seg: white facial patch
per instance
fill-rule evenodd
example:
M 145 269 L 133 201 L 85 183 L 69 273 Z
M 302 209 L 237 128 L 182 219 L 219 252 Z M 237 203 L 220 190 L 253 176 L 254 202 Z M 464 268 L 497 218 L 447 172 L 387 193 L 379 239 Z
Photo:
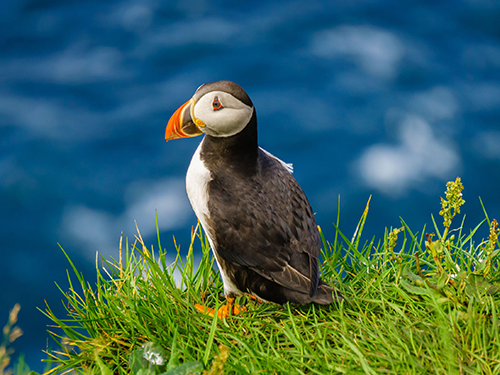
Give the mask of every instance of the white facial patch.
M 228 93 L 220 91 L 212 91 L 201 97 L 195 104 L 193 113 L 195 118 L 201 120 L 206 126 L 199 129 L 208 135 L 219 137 L 228 137 L 236 134 L 243 130 L 250 120 L 254 111 L 253 107 L 247 105 Z M 215 110 L 214 110 L 214 100 L 217 100 L 223 107 Z

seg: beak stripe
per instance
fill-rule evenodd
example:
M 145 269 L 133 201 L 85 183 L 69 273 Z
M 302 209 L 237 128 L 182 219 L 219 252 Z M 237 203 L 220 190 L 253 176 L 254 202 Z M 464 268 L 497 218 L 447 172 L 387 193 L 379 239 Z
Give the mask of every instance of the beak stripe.
M 190 137 L 202 134 L 202 133 L 196 126 L 192 121 L 192 117 L 194 105 L 194 99 L 190 99 L 176 110 L 169 120 L 165 132 L 165 139 L 168 143 L 169 140 L 181 138 Z M 187 109 L 191 112 L 186 112 Z

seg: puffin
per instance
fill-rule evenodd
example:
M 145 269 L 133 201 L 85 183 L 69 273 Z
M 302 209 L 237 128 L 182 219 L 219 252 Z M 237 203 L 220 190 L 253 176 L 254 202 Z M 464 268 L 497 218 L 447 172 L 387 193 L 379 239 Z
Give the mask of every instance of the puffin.
M 208 239 L 223 281 L 226 304 L 218 309 L 217 315 L 224 318 L 230 314 L 236 314 L 244 308 L 234 305 L 235 297 L 247 295 L 261 301 L 282 304 L 288 302 L 301 305 L 311 303 L 326 305 L 343 299 L 339 293 L 320 279 L 318 260 L 321 242 L 313 211 L 307 198 L 292 174 L 292 167 L 258 146 L 256 110 L 250 98 L 243 88 L 231 81 L 218 81 L 201 85 L 190 99 L 176 110 L 167 123 L 165 134 L 166 141 L 205 134 L 190 162 L 186 177 L 186 188 L 190 203 Z M 200 305 L 195 305 L 199 310 L 213 316 L 215 312 Z

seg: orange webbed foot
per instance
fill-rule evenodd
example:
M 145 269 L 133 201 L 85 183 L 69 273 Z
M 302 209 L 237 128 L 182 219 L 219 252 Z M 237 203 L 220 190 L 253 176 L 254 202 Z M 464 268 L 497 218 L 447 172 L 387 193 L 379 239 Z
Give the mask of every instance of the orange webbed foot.
M 219 308 L 217 311 L 217 315 L 219 319 L 224 319 L 230 315 L 237 315 L 242 311 L 246 311 L 246 307 L 244 306 L 234 304 L 234 298 L 227 297 L 227 303 Z M 206 307 L 199 304 L 194 304 L 195 308 L 201 312 L 205 314 L 213 317 L 216 313 L 215 309 Z
M 264 301 L 260 299 L 259 298 L 252 295 L 248 295 L 248 297 L 252 299 L 253 300 L 254 300 L 259 303 L 264 303 Z

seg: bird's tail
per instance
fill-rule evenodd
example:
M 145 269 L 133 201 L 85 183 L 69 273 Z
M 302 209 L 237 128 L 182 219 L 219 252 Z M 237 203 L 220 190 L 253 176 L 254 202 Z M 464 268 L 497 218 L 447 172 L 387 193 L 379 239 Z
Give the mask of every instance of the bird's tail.
M 339 302 L 344 299 L 343 298 L 340 292 L 331 287 L 320 279 L 318 287 L 316 294 L 312 298 L 312 302 L 325 305 L 333 303 L 334 301 Z

